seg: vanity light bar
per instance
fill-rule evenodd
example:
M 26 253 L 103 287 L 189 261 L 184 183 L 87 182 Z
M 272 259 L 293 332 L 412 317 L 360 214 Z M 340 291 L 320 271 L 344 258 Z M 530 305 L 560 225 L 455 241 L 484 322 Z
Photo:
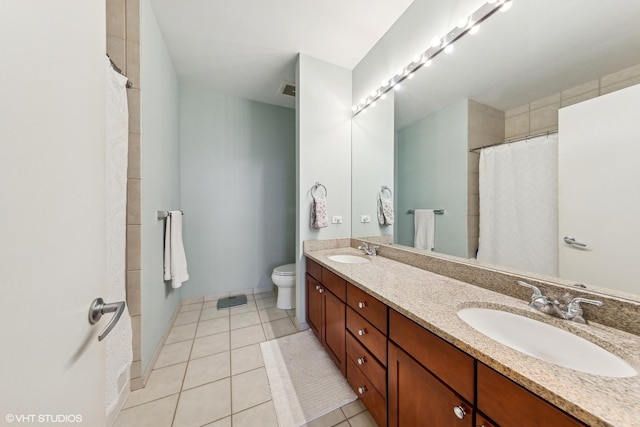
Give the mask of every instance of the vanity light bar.
M 400 83 L 407 79 L 411 79 L 416 71 L 423 67 L 428 67 L 436 56 L 443 52 L 449 53 L 453 48 L 453 43 L 461 38 L 468 33 L 475 34 L 478 28 L 478 25 L 499 10 L 507 11 L 511 6 L 513 0 L 490 0 L 465 19 L 461 20 L 455 28 L 449 31 L 442 37 L 433 39 L 430 43 L 430 47 L 420 55 L 416 55 L 411 62 L 405 67 L 399 70 L 392 78 L 384 80 L 379 88 L 371 92 L 369 96 L 364 98 L 356 105 L 352 107 L 353 116 L 365 111 L 367 107 L 374 106 L 377 100 L 385 97 L 386 93 L 393 89 L 399 89 Z

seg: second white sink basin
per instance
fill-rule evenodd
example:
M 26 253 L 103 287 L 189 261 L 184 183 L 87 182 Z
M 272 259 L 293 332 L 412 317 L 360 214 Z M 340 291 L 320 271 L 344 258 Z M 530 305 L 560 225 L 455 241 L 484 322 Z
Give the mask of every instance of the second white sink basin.
M 369 259 L 363 257 L 351 255 L 332 255 L 328 257 L 330 260 L 335 261 L 340 263 L 355 264 L 359 264 L 370 263 Z
M 564 367 L 591 374 L 608 377 L 631 377 L 639 373 L 622 359 L 599 346 L 567 331 L 533 319 L 504 311 L 481 308 L 466 308 L 458 311 L 458 316 L 476 330 L 502 344 L 533 357 Z

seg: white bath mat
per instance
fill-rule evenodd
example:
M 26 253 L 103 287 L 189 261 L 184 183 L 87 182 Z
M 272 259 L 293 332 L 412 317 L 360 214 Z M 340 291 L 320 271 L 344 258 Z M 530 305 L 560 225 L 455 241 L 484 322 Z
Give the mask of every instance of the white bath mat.
M 310 330 L 297 333 L 260 344 L 269 381 L 275 409 L 280 427 L 298 427 L 356 400 L 356 396 L 338 369 Z

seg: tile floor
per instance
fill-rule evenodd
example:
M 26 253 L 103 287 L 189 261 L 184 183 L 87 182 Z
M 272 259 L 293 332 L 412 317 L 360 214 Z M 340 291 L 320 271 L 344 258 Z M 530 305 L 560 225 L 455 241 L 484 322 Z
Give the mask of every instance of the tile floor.
M 280 310 L 275 307 L 276 299 L 273 293 L 248 295 L 248 305 L 217 311 L 216 300 L 182 305 L 145 388 L 131 392 L 115 423 L 114 427 L 221 427 L 225 426 L 278 427 L 277 421 L 259 343 L 297 332 L 292 319 L 296 310 Z M 309 427 L 367 427 L 376 425 L 360 401 L 356 401 L 309 423 Z

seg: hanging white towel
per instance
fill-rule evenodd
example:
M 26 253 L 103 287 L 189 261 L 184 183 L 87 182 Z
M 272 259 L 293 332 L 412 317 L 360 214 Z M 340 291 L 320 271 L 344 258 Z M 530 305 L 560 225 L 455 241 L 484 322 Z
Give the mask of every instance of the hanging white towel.
M 414 243 L 414 248 L 424 249 L 431 251 L 435 248 L 435 217 L 434 210 L 428 209 L 416 209 L 414 213 L 415 228 Z
M 317 229 L 327 227 L 328 225 L 327 202 L 325 197 L 313 197 L 311 209 L 310 222 L 310 229 Z
M 381 196 L 379 196 L 378 201 L 378 215 L 379 225 L 384 226 L 388 226 L 393 225 L 394 221 L 393 201 L 389 198 L 384 198 Z
M 189 277 L 187 269 L 187 265 L 182 236 L 182 215 L 181 211 L 170 211 L 166 219 L 164 258 L 164 280 L 171 280 L 172 288 L 177 288 L 181 287 L 183 282 L 187 281 Z

